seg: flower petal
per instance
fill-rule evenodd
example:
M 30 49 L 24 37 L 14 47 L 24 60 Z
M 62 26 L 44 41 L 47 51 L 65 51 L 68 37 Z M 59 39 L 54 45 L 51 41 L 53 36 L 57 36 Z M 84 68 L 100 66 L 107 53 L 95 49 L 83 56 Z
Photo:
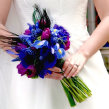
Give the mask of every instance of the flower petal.
M 57 58 L 60 59 L 64 57 L 65 55 L 65 50 L 63 48 L 59 48 L 56 52 Z
M 37 40 L 31 45 L 36 48 L 36 49 L 41 48 L 45 46 L 48 46 L 48 41 L 45 40 L 41 41 Z

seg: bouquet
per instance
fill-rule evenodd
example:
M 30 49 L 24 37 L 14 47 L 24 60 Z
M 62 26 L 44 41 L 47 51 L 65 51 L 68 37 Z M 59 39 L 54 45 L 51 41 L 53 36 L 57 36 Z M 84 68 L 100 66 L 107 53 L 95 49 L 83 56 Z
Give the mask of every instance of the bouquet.
M 7 50 L 7 53 L 18 56 L 16 58 L 12 60 L 13 62 L 18 61 L 20 61 L 20 64 L 17 65 L 18 72 L 21 76 L 25 75 L 29 78 L 35 79 L 36 78 L 41 77 L 39 78 L 44 78 L 46 74 L 50 74 L 53 73 L 49 70 L 48 69 L 53 67 L 56 66 L 62 69 L 65 60 L 62 58 L 64 57 L 66 52 L 65 51 L 69 49 L 70 45 L 70 35 L 64 27 L 56 24 L 52 26 L 51 25 L 51 21 L 47 13 L 46 9 L 43 9 L 43 12 L 35 3 L 34 7 L 34 11 L 32 16 L 34 24 L 30 24 L 28 23 L 29 28 L 25 30 L 24 34 L 18 35 L 17 34 L 7 31 L 13 35 L 14 36 L 0 36 L 0 41 L 1 41 L 8 46 L 12 46 L 10 47 L 16 51 L 17 52 L 13 52 L 11 49 Z M 68 99 L 71 106 L 71 107 L 76 106 L 76 102 L 82 102 L 91 95 L 91 91 L 81 79 L 80 77 L 76 76 L 75 77 L 71 77 L 70 79 L 65 78 L 65 77 L 61 80 L 60 81 L 62 85 Z M 63 70 L 59 73 L 64 73 Z

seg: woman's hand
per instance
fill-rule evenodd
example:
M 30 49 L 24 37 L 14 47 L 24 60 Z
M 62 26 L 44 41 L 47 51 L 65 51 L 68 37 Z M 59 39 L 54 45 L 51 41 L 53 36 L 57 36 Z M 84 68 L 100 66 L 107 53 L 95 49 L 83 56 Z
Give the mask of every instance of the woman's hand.
M 82 53 L 78 52 L 73 55 L 67 58 L 63 66 L 64 76 L 68 78 L 76 76 L 80 71 L 81 70 L 88 59 L 88 57 L 87 57 Z
M 59 80 L 62 80 L 64 76 L 62 76 L 64 75 L 60 73 L 61 71 L 61 69 L 57 67 L 52 67 L 54 68 L 49 68 L 48 70 L 52 71 L 52 74 L 48 74 L 44 77 L 47 78 Z

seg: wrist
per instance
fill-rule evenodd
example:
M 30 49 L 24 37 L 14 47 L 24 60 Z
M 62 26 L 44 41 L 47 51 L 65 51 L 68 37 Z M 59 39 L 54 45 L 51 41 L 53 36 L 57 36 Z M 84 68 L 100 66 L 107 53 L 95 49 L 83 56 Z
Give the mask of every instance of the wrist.
M 91 55 L 90 54 L 88 51 L 83 49 L 79 49 L 77 52 L 82 55 L 87 59 L 90 58 Z

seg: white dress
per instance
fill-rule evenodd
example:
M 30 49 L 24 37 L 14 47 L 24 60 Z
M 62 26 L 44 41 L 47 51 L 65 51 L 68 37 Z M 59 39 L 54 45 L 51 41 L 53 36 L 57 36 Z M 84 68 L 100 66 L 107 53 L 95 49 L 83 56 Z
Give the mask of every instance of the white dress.
M 9 56 L 1 50 L 0 53 L 0 109 L 109 109 L 109 77 L 103 62 L 101 55 L 99 51 L 93 56 L 87 62 L 82 70 L 79 74 L 79 75 L 89 87 L 92 91 L 93 95 L 84 102 L 77 104 L 77 106 L 73 108 L 70 107 L 69 103 L 62 87 L 60 83 L 60 81 L 49 79 L 29 79 L 25 76 L 21 77 L 17 72 L 16 65 L 19 63 L 12 63 L 11 60 L 13 58 Z M 87 4 L 88 0 L 14 0 L 8 19 L 7 24 L 8 29 L 14 32 L 19 33 L 23 33 L 24 31 L 27 27 L 27 23 L 32 23 L 32 17 L 33 7 L 34 3 L 38 4 L 42 8 L 46 8 L 49 15 L 51 19 L 53 24 L 55 23 L 63 26 L 70 32 L 71 36 L 71 46 L 68 53 L 73 54 L 80 47 L 89 36 L 88 31 L 87 33 L 86 18 Z

